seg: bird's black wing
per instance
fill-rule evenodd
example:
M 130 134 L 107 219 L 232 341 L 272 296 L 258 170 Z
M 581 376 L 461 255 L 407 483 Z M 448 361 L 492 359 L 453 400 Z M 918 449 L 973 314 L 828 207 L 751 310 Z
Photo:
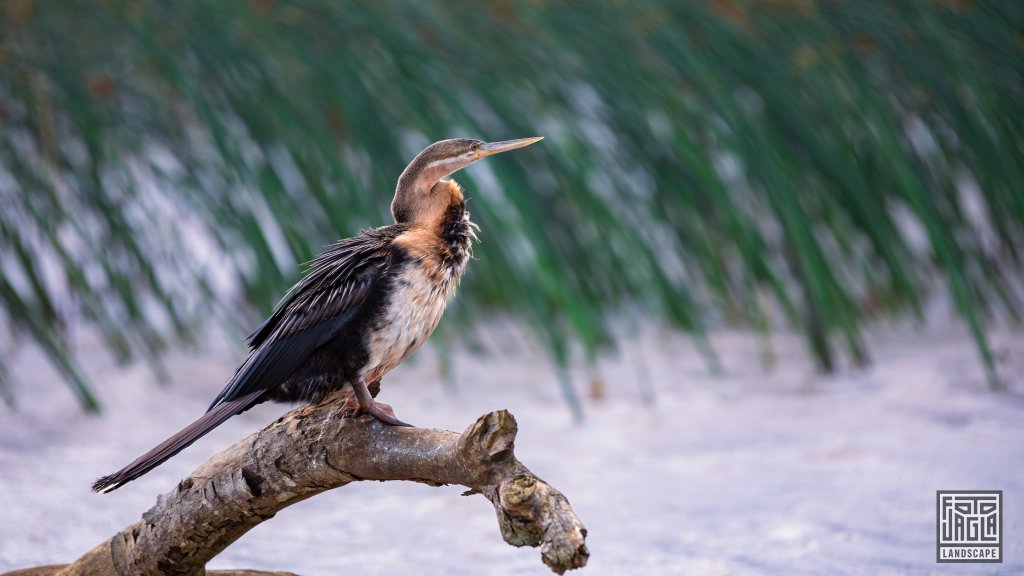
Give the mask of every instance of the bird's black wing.
M 397 225 L 365 231 L 354 237 L 339 241 L 311 262 L 306 276 L 284 297 L 270 317 L 248 337 L 251 353 L 211 405 L 209 411 L 221 404 L 255 392 L 268 390 L 282 383 L 308 360 L 315 350 L 335 337 L 360 310 L 389 265 L 390 243 L 401 231 Z

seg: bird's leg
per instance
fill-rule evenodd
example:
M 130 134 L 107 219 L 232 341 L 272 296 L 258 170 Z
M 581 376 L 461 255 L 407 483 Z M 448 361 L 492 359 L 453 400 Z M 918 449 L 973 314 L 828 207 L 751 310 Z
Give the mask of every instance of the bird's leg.
M 356 380 L 351 383 L 355 396 L 347 398 L 341 407 L 341 416 L 346 417 L 352 417 L 364 413 L 368 413 L 384 423 L 396 426 L 403 426 L 412 427 L 412 425 L 397 419 L 391 406 L 375 401 L 366 383 L 361 380 Z
M 361 380 L 358 380 L 353 383 L 353 388 L 361 410 L 372 415 L 384 423 L 396 426 L 403 426 L 412 427 L 412 425 L 399 420 L 395 415 L 391 406 L 386 404 L 375 401 L 369 390 L 367 384 Z

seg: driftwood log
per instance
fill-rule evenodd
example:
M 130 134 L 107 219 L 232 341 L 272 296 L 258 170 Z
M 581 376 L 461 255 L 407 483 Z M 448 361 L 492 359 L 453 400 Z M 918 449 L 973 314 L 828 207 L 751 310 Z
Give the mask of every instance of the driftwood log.
M 385 426 L 369 416 L 351 419 L 336 416 L 344 396 L 339 393 L 323 403 L 298 408 L 207 461 L 165 495 L 140 520 L 91 550 L 72 564 L 32 568 L 7 575 L 202 575 L 206 563 L 254 526 L 273 517 L 279 510 L 322 492 L 360 480 L 412 480 L 435 486 L 457 484 L 469 488 L 465 495 L 480 493 L 494 505 L 502 538 L 511 545 L 540 547 L 543 562 L 557 573 L 585 565 L 589 554 L 585 543 L 586 531 L 563 495 L 524 467 L 512 453 L 518 424 L 507 410 L 485 414 L 461 434 L 442 430 Z M 258 572 L 213 571 L 209 574 L 254 574 Z

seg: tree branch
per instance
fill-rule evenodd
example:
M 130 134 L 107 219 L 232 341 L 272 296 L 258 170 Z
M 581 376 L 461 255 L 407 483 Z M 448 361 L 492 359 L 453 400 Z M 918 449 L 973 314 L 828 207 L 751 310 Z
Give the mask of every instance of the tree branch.
M 540 547 L 543 562 L 557 573 L 585 565 L 589 554 L 585 542 L 586 531 L 563 495 L 524 467 L 512 453 L 518 424 L 506 410 L 485 414 L 460 435 L 449 431 L 386 426 L 371 418 L 345 419 L 336 416 L 345 395 L 339 393 L 321 404 L 297 408 L 261 430 L 208 460 L 157 502 L 142 518 L 70 565 L 53 567 L 47 574 L 66 576 L 91 574 L 200 575 L 206 563 L 249 530 L 291 504 L 357 480 L 413 480 L 433 485 L 460 484 L 470 489 L 466 494 L 481 493 L 494 505 L 502 538 L 511 545 Z

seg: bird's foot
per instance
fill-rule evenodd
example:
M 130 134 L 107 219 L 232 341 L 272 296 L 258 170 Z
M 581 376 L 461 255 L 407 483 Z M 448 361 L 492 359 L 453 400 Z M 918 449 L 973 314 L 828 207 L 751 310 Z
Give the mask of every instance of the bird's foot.
M 380 402 L 371 401 L 368 407 L 364 410 L 384 423 L 396 426 L 413 427 L 412 425 L 397 419 L 391 406 Z
M 395 415 L 392 406 L 371 400 L 366 407 L 361 405 L 355 397 L 349 397 L 343 403 L 339 413 L 344 418 L 356 417 L 363 414 L 369 414 L 386 424 L 397 426 L 413 427 L 413 426 L 398 419 Z

